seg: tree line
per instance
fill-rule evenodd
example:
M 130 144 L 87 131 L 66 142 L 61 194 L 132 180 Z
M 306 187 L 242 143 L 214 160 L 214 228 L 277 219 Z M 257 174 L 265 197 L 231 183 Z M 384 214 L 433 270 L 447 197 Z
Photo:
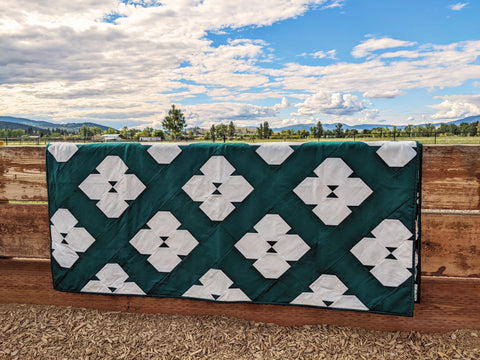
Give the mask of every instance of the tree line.
M 68 132 L 63 129 L 47 129 L 35 130 L 31 127 L 26 129 L 0 129 L 0 137 L 20 137 L 32 135 L 55 137 L 78 136 L 83 139 L 91 138 L 97 135 L 118 133 L 126 139 L 138 141 L 144 138 L 155 138 L 162 141 L 168 137 L 176 141 L 184 139 L 191 140 L 200 137 L 209 140 L 243 139 L 244 137 L 231 120 L 229 124 L 212 124 L 208 130 L 204 130 L 197 127 L 186 131 L 186 123 L 185 114 L 173 104 L 161 124 L 163 129 L 155 129 L 151 127 L 147 127 L 142 130 L 125 126 L 118 131 L 112 128 L 103 131 L 97 127 L 88 127 L 84 125 L 76 132 Z M 302 139 L 313 138 L 388 137 L 405 137 L 446 136 L 454 135 L 463 136 L 480 136 L 480 122 L 453 124 L 442 124 L 437 128 L 431 124 L 417 126 L 409 125 L 402 128 L 393 127 L 378 127 L 371 129 L 365 129 L 360 131 L 356 129 L 344 129 L 342 123 L 337 123 L 333 130 L 325 130 L 320 120 L 308 130 L 302 129 L 296 131 L 289 129 L 274 133 L 267 120 L 257 126 L 251 137 L 261 139 L 278 139 L 297 138 Z M 243 133 L 247 133 L 246 129 Z

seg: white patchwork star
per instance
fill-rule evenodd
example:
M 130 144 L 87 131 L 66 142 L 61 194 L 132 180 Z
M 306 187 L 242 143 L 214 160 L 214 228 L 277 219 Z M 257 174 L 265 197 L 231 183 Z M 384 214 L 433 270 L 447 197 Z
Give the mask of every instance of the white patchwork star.
M 96 205 L 108 218 L 119 218 L 129 206 L 126 200 L 135 200 L 146 188 L 144 184 L 133 174 L 124 174 L 129 169 L 119 156 L 109 155 L 96 168 L 99 174 L 90 174 L 78 187 L 92 200 L 99 200 Z
M 231 203 L 241 203 L 254 189 L 243 176 L 237 175 L 232 175 L 235 169 L 224 156 L 213 156 L 199 169 L 204 175 L 194 175 L 182 188 L 194 202 L 202 202 L 199 208 L 213 221 L 223 221 L 231 212 L 235 210 L 235 206 Z

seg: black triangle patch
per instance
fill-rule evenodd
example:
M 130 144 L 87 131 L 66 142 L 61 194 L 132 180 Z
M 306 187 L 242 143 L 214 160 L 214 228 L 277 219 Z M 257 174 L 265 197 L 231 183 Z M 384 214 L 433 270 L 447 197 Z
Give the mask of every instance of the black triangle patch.
M 366 268 L 370 271 L 376 266 L 369 266 L 365 265 L 365 269 Z
M 160 236 L 160 239 L 164 241 L 168 240 L 169 237 L 167 236 Z
M 109 193 L 117 193 L 116 189 L 113 187 L 109 190 Z
M 267 253 L 277 253 L 275 249 L 272 247 L 270 247 L 267 251 Z
M 116 185 L 117 181 L 108 181 L 109 183 L 112 187 Z
M 211 194 L 216 195 L 222 195 L 218 189 L 217 189 Z
M 164 242 L 158 247 L 163 248 L 169 248 L 169 247 L 166 242 Z
M 270 246 L 274 246 L 277 242 L 278 241 L 267 241 L 267 242 Z
M 323 301 L 326 305 L 328 308 L 333 302 L 334 301 L 329 301 L 323 300 Z
M 398 248 L 394 247 L 386 247 L 389 252 L 392 252 L 396 250 Z
M 108 289 L 112 292 L 113 292 L 118 288 L 112 287 L 108 287 Z
M 220 297 L 220 296 L 221 295 L 212 294 L 212 295 L 215 301 L 216 300 Z
M 327 185 L 327 186 L 332 192 L 336 190 L 337 189 L 339 185 Z
M 221 185 L 223 184 L 221 183 L 219 183 L 213 182 L 213 185 L 217 188 Z
M 60 235 L 64 238 L 69 234 L 67 233 L 60 233 Z
M 338 198 L 338 196 L 333 192 L 332 192 L 326 197 L 329 198 Z
M 64 239 L 60 242 L 63 244 L 69 245 L 68 244 L 68 242 Z
M 386 258 L 386 259 L 390 259 L 397 260 L 395 256 L 393 254 L 389 254 Z

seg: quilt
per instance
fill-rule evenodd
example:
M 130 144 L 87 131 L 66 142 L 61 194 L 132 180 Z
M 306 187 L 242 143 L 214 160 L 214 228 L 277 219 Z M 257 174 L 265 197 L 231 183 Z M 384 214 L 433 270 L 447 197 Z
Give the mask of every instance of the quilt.
M 421 144 L 416 142 L 312 142 L 308 143 L 191 143 L 158 143 L 154 144 L 120 143 L 85 144 L 55 143 L 47 145 L 46 158 L 53 286 L 57 290 L 71 292 L 200 299 L 219 302 L 243 302 L 320 307 L 409 316 L 413 316 L 413 305 L 419 290 Z

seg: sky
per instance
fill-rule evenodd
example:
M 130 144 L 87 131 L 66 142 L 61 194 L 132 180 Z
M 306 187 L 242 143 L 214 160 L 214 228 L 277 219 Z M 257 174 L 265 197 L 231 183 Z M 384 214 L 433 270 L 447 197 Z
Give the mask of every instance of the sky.
M 142 128 L 148 126 L 158 128 L 173 103 L 184 112 L 188 126 L 209 127 L 213 124 L 234 122 L 237 126 L 256 126 L 265 121 L 275 128 L 297 124 L 326 123 L 402 125 L 447 122 L 480 113 L 480 1 L 419 0 L 124 0 L 18 0 L 0 2 L 0 114 L 61 123 L 89 121 L 116 128 L 124 126 Z

